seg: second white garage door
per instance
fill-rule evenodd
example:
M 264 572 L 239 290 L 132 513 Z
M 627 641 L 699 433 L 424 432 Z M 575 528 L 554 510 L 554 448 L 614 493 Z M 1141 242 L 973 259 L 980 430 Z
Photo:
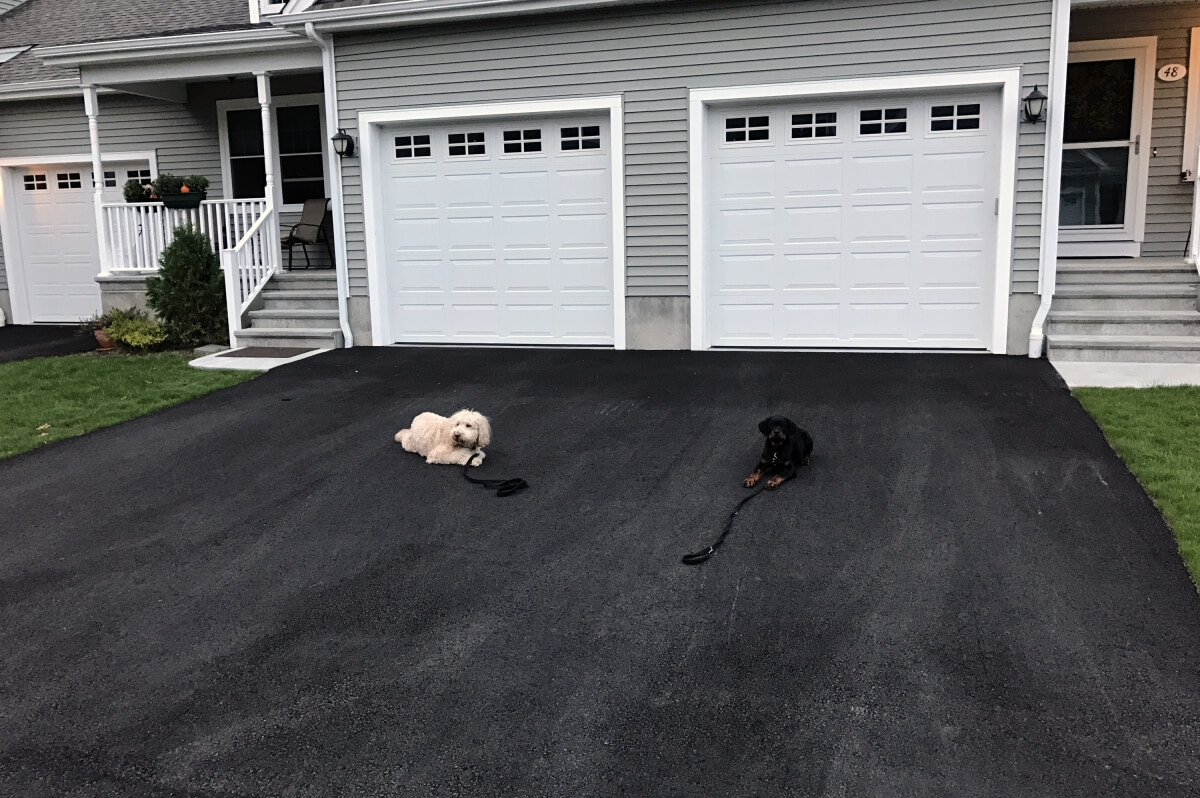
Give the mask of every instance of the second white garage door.
M 403 343 L 466 343 L 591 345 L 614 345 L 614 283 L 610 133 L 605 118 L 582 116 L 481 121 L 453 125 L 411 125 L 383 130 L 384 206 L 381 220 L 385 241 L 386 316 L 391 340 Z
M 987 348 L 991 338 L 995 275 L 996 205 L 998 195 L 999 95 L 920 95 L 838 100 L 803 100 L 709 110 L 706 168 L 708 178 L 705 290 L 707 337 L 710 346 L 762 347 Z

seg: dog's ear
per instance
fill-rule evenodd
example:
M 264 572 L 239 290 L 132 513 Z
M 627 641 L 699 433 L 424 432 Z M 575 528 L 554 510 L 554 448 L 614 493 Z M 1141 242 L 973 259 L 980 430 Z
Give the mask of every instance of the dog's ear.
M 491 429 L 489 420 L 482 415 L 478 415 L 478 425 L 479 427 L 477 445 L 480 449 L 490 444 L 491 438 Z
M 759 422 L 758 427 L 761 434 L 767 434 L 769 422 L 771 421 L 771 417 L 769 417 Z

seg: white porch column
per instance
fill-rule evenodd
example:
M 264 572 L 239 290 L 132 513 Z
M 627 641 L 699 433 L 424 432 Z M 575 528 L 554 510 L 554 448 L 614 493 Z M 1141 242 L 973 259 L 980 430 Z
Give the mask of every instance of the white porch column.
M 276 194 L 276 178 L 274 172 L 276 159 L 275 154 L 277 148 L 274 137 L 274 127 L 272 119 L 272 102 L 269 72 L 260 72 L 255 74 L 258 92 L 258 101 L 260 105 L 264 156 L 265 182 L 265 197 L 269 199 L 274 207 L 278 209 L 280 202 Z
M 93 179 L 94 210 L 99 248 L 101 272 L 109 272 L 113 266 L 109 262 L 109 255 L 105 231 L 102 205 L 103 199 L 104 178 L 98 131 L 98 99 L 96 87 L 89 85 L 83 87 L 85 111 L 88 121 Z
M 1200 178 L 1195 178 L 1193 184 L 1193 202 L 1191 228 L 1191 232 L 1188 247 L 1188 251 L 1185 259 L 1187 263 L 1193 265 L 1200 273 L 1200 222 Z M 1197 145 L 1198 153 L 1197 157 L 1200 158 L 1200 140 Z M 1197 163 L 1200 169 L 1200 159 Z

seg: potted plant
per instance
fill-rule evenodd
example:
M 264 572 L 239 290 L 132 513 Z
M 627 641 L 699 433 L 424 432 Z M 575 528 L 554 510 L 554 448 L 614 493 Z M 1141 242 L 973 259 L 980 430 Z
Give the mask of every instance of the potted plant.
M 144 183 L 139 179 L 130 179 L 123 185 L 123 195 L 127 203 L 140 203 L 152 201 L 152 186 L 148 183 Z
M 97 342 L 100 352 L 112 352 L 115 348 L 114 344 L 105 332 L 105 328 L 111 324 L 113 317 L 113 311 L 106 312 L 97 314 L 90 318 L 80 321 L 77 330 L 78 334 L 92 334 Z
M 193 175 L 182 177 L 162 172 L 152 183 L 153 193 L 162 201 L 164 206 L 170 208 L 197 208 L 206 198 L 206 191 L 209 185 L 209 180 L 203 176 Z

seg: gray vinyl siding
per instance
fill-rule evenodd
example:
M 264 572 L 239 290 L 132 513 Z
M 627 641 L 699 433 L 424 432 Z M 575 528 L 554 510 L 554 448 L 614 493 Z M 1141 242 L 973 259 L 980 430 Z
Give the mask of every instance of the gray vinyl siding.
M 1151 158 L 1147 191 L 1146 231 L 1142 255 L 1183 257 L 1189 234 L 1194 186 L 1181 180 L 1187 83 L 1198 77 L 1192 73 L 1184 80 L 1168 83 L 1156 79 L 1150 147 L 1157 148 L 1157 155 Z M 1157 67 L 1170 63 L 1185 64 L 1189 70 L 1200 69 L 1200 65 L 1188 64 L 1190 28 L 1200 26 L 1200 4 L 1092 10 L 1072 12 L 1071 41 L 1080 41 L 1149 36 L 1157 37 Z
M 1051 16 L 1051 0 L 809 0 L 784 3 L 726 2 L 671 3 L 666 13 L 638 8 L 340 36 L 336 38 L 340 124 L 356 134 L 358 112 L 409 107 L 622 94 L 625 117 L 627 236 L 627 296 L 686 296 L 688 292 L 688 89 L 1021 66 L 1024 90 L 1047 83 Z M 1020 137 L 1014 247 L 1014 291 L 1036 291 L 1040 229 L 1044 127 L 1023 125 Z M 367 296 L 360 160 L 344 161 L 347 238 L 352 294 Z

